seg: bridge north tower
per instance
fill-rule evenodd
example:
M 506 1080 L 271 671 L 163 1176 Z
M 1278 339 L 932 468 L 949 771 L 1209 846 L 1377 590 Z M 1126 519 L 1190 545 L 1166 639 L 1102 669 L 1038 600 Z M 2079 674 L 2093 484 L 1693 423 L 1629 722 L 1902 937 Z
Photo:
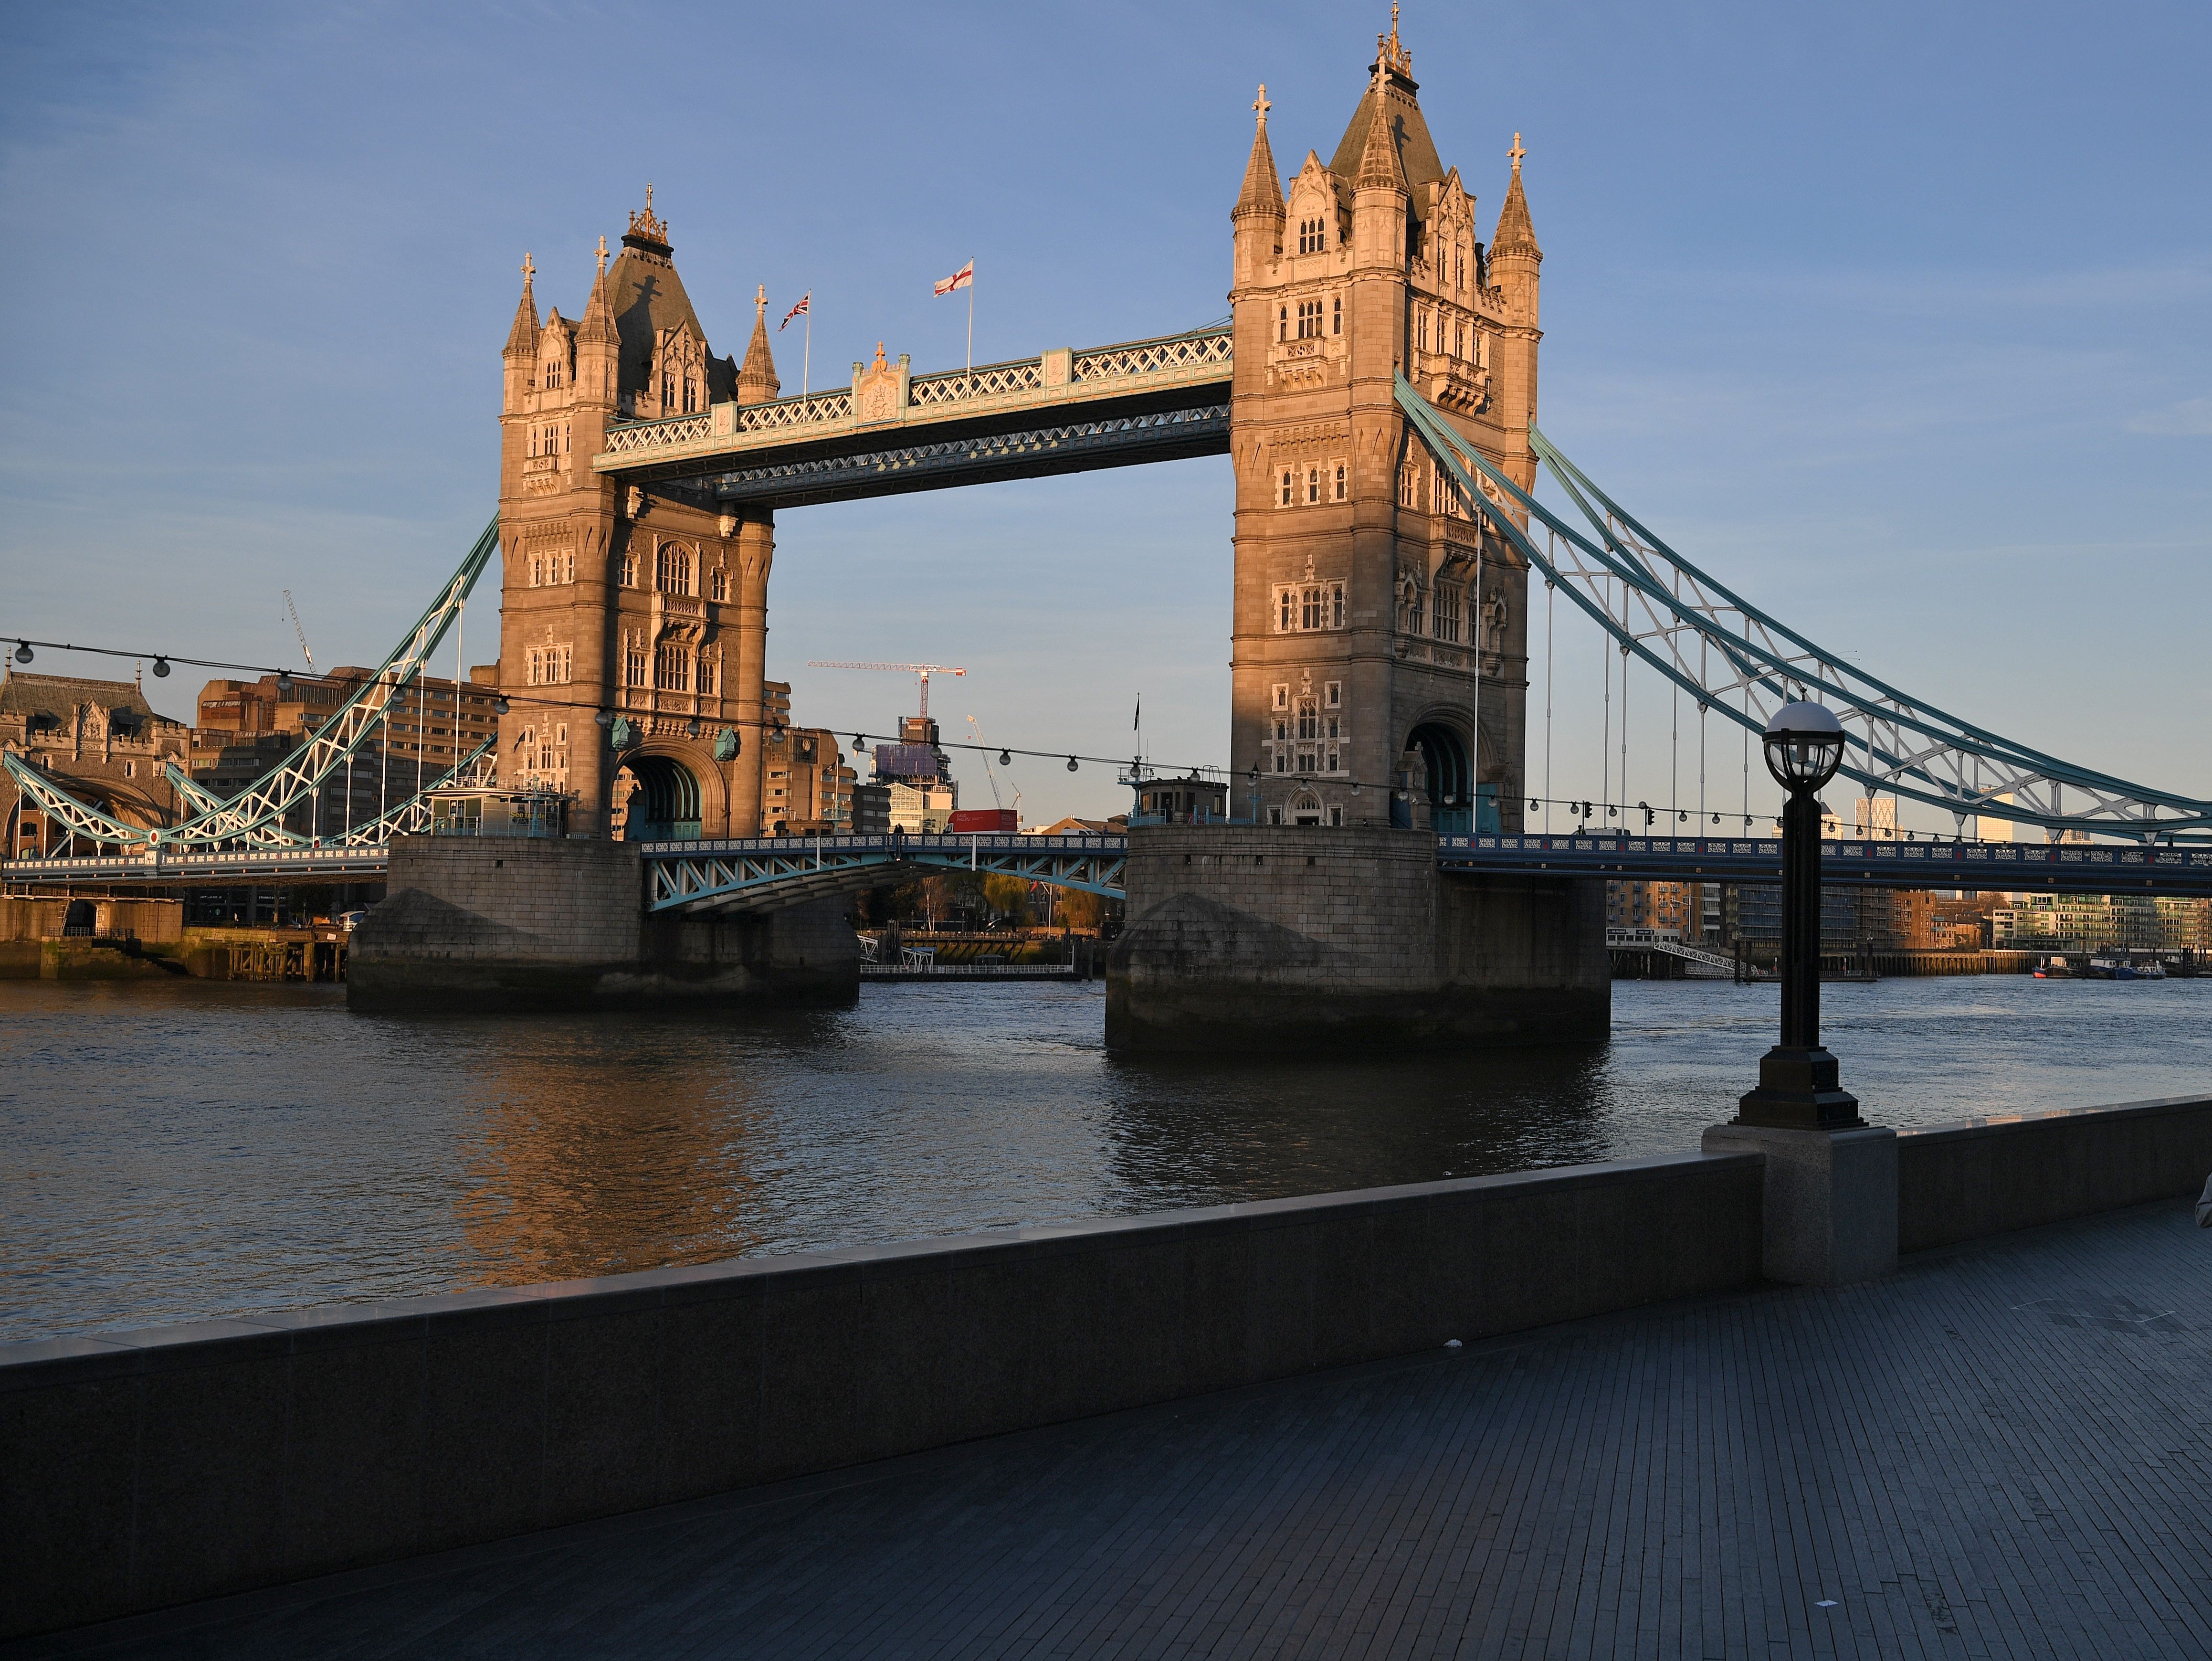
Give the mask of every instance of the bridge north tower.
M 1231 429 L 1236 488 L 1231 776 L 1257 770 L 1260 816 L 1275 823 L 1468 824 L 1476 815 L 1518 829 L 1524 783 L 1527 567 L 1482 516 L 1504 508 L 1467 502 L 1434 465 L 1395 403 L 1395 375 L 1401 371 L 1456 433 L 1527 489 L 1536 467 L 1527 436 L 1535 410 L 1540 259 L 1522 186 L 1517 133 L 1504 204 L 1486 245 L 1458 170 L 1440 164 L 1395 21 L 1379 44 L 1366 91 L 1328 164 L 1310 150 L 1285 192 L 1275 167 L 1262 87 L 1253 148 L 1233 216 L 1235 359 Z
M 633 213 L 611 269 L 602 237 L 595 279 L 580 319 L 538 315 L 530 261 L 504 354 L 500 514 L 503 569 L 501 681 L 511 709 L 502 719 L 499 768 L 503 783 L 544 783 L 573 795 L 572 829 L 607 835 L 618 773 L 629 771 L 626 837 L 753 835 L 762 829 L 766 592 L 773 552 L 773 514 L 765 508 L 721 511 L 653 493 L 592 470 L 614 422 L 709 414 L 715 405 L 771 401 L 779 389 L 761 307 L 744 363 L 714 355 L 674 265 L 666 222 L 653 212 L 649 186 L 645 209 Z

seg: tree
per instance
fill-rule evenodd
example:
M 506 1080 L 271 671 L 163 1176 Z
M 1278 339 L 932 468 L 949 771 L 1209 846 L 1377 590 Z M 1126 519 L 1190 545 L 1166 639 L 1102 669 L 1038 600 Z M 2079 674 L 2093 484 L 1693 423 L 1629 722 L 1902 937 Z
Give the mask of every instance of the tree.
M 982 877 L 980 885 L 983 902 L 994 917 L 1004 917 L 1018 928 L 1027 922 L 1030 910 L 1030 884 L 1026 879 L 1006 874 L 989 874 Z
M 1060 891 L 1060 919 L 1064 926 L 1073 929 L 1096 930 L 1103 921 L 1106 902 L 1103 897 L 1079 889 L 1065 888 Z

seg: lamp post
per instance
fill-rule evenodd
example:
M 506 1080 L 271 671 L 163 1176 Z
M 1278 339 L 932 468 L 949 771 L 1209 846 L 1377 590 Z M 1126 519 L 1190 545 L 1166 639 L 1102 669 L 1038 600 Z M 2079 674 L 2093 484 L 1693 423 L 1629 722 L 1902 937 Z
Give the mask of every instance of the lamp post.
M 1802 1130 L 1845 1130 L 1863 1129 L 1856 1098 L 1839 1087 L 1838 1062 L 1820 1043 L 1819 1013 L 1821 900 L 1819 789 L 1835 776 L 1843 756 L 1844 732 L 1834 714 L 1820 704 L 1801 701 L 1783 705 L 1766 726 L 1762 742 L 1768 770 L 1789 794 L 1784 812 L 1780 1041 L 1761 1059 L 1759 1087 L 1741 1098 L 1737 1125 Z

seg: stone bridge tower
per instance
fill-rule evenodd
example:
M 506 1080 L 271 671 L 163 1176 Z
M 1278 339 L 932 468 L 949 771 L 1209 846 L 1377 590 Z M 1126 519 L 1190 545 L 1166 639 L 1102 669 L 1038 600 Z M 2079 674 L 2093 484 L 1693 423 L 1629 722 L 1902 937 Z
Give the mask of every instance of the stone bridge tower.
M 507 784 L 544 782 L 573 795 L 572 830 L 607 836 L 623 771 L 626 837 L 754 835 L 761 822 L 766 591 L 774 545 L 769 512 L 719 513 L 617 484 L 590 470 L 611 422 L 708 413 L 714 403 L 772 400 L 778 386 L 760 305 L 744 363 L 714 356 L 674 265 L 666 222 L 653 212 L 648 186 L 646 208 L 633 214 L 611 270 L 602 237 L 597 274 L 580 319 L 538 315 L 530 262 L 504 355 L 500 507 L 503 575 L 500 678 L 511 708 L 501 721 L 499 776 Z
M 1233 221 L 1235 551 L 1231 785 L 1243 808 L 1256 767 L 1261 822 L 1466 827 L 1473 818 L 1517 830 L 1524 804 L 1527 569 L 1517 555 L 1438 472 L 1394 402 L 1394 371 L 1401 370 L 1455 430 L 1527 489 L 1536 468 L 1526 436 L 1535 410 L 1540 259 L 1513 144 L 1508 194 L 1488 245 L 1479 238 L 1474 196 L 1437 159 L 1395 21 L 1379 42 L 1367 89 L 1328 164 L 1310 150 L 1285 193 L 1274 166 L 1261 88 L 1257 130 Z

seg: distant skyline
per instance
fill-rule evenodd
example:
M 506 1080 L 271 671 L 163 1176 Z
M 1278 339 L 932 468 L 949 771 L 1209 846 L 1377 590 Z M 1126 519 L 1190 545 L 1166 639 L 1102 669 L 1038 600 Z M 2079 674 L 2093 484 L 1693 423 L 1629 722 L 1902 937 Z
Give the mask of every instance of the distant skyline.
M 274 665 L 298 661 L 281 591 L 291 588 L 319 663 L 376 663 L 452 569 L 495 507 L 500 353 L 529 250 L 541 307 L 580 310 L 599 234 L 613 240 L 649 180 L 714 350 L 741 354 L 761 284 L 775 324 L 811 289 L 817 389 L 883 345 L 928 369 L 963 361 L 967 298 L 931 286 L 974 258 L 977 362 L 1176 331 L 1224 314 L 1232 205 L 1262 80 L 1280 171 L 1333 150 L 1356 102 L 1388 5 L 1052 8 L 151 5 L 10 11 L 0 33 L 0 215 L 15 247 L 0 397 L 0 631 Z M 1865 668 L 2036 748 L 2161 787 L 2212 797 L 2212 240 L 2210 12 L 2188 5 L 1659 9 L 1589 3 L 1498 14 L 1413 3 L 1401 21 L 1431 131 L 1493 222 L 1517 130 L 1545 275 L 1541 423 L 1556 441 L 1671 542 L 1763 605 Z M 933 700 L 947 737 L 1063 751 L 1126 753 L 1140 694 L 1147 750 L 1164 764 L 1226 763 L 1231 480 L 1219 459 L 787 512 L 780 517 L 768 663 L 805 723 L 881 733 L 911 706 L 910 680 L 805 668 L 809 658 L 939 660 L 969 668 Z M 1560 608 L 1552 794 L 1597 793 L 1599 645 Z M 1029 818 L 1126 807 L 1106 769 L 1016 766 Z M 1707 795 L 1740 788 L 1740 741 L 1714 727 Z M 1665 745 L 1645 746 L 1627 794 L 1660 801 L 1669 787 Z M 489 659 L 496 591 L 489 575 L 467 620 L 471 660 Z M 37 669 L 128 678 L 130 664 L 41 652 Z M 786 392 L 799 389 L 803 319 L 772 337 Z M 164 713 L 188 719 L 198 674 L 147 684 Z M 1667 718 L 1656 678 L 1637 684 L 1638 721 Z M 960 761 L 963 801 L 989 799 L 980 766 Z M 1541 715 L 1531 713 L 1530 788 L 1542 786 Z

